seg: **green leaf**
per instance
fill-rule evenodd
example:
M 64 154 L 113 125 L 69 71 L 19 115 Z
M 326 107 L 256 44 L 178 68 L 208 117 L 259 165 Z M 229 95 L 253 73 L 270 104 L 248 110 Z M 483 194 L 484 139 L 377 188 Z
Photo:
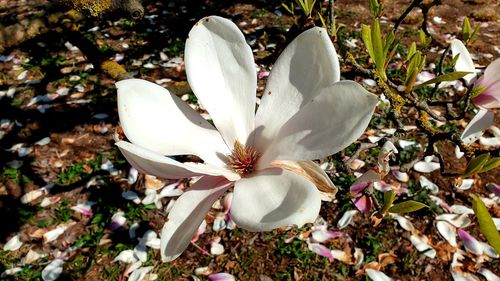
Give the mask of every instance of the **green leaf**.
M 387 59 L 387 55 L 392 44 L 393 44 L 395 37 L 394 32 L 391 30 L 388 35 L 387 35 L 385 39 L 384 46 L 383 50 L 384 58 Z
M 408 62 L 411 59 L 416 52 L 416 43 L 414 42 L 413 41 L 408 51 L 408 53 L 406 59 Z
M 480 198 L 474 194 L 471 194 L 472 199 L 473 197 L 472 207 L 477 218 L 479 223 L 479 227 L 481 232 L 486 238 L 489 243 L 496 251 L 500 253 L 500 235 L 496 228 L 492 218 L 489 213 L 487 208 Z
M 362 39 L 365 45 L 370 57 L 375 61 L 375 56 L 374 54 L 372 41 L 371 36 L 371 27 L 363 24 L 362 27 Z
M 428 85 L 440 82 L 447 81 L 452 81 L 457 80 L 464 77 L 465 76 L 471 72 L 456 71 L 458 72 L 453 72 L 442 75 L 434 78 L 415 86 L 413 89 L 414 90 L 424 87 Z
M 480 172 L 483 167 L 488 161 L 490 156 L 489 153 L 485 153 L 471 159 L 467 166 L 463 175 L 465 177 L 475 174 Z
M 396 195 L 394 191 L 392 190 L 390 190 L 384 193 L 384 204 L 380 212 L 382 214 L 386 212 L 392 205 L 396 197 Z
M 462 31 L 462 36 L 464 41 L 467 41 L 470 37 L 472 32 L 472 28 L 470 24 L 468 17 L 465 17 L 463 22 Z
M 428 206 L 420 202 L 419 202 L 411 200 L 408 201 L 407 201 L 396 204 L 390 208 L 389 207 L 389 212 L 394 213 L 400 213 L 398 214 L 413 212 L 421 209 Z
M 377 67 L 379 70 L 383 67 L 385 59 L 384 55 L 384 51 L 382 41 L 380 30 L 380 25 L 378 19 L 375 19 L 372 26 L 371 31 L 371 36 L 373 47 L 374 57 L 375 63 Z
M 378 0 L 370 0 L 369 3 L 369 7 L 370 13 L 371 13 L 373 17 L 377 17 L 379 15 L 380 9 L 380 3 L 379 5 Z
M 487 172 L 488 171 L 500 166 L 500 157 L 496 157 L 489 159 L 482 167 L 479 173 Z

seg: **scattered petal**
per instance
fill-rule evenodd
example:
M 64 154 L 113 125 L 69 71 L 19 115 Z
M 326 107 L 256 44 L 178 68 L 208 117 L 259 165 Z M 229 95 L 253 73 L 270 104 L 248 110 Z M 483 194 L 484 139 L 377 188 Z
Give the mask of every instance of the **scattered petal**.
M 450 224 L 444 221 L 436 221 L 436 226 L 439 232 L 451 246 L 456 247 L 457 247 L 456 236 L 456 228 Z
M 328 248 L 321 244 L 317 243 L 308 243 L 308 249 L 317 254 L 321 256 L 326 257 L 328 258 L 330 262 L 332 262 L 334 258 L 331 251 Z
M 374 281 L 392 281 L 393 279 L 389 277 L 382 272 L 372 269 L 367 268 L 366 271 L 367 275 Z
M 63 270 L 64 261 L 60 259 L 55 259 L 45 267 L 42 271 L 42 279 L 45 281 L 53 281 L 58 279 L 61 274 Z
M 20 241 L 20 235 L 18 234 L 14 236 L 4 245 L 3 250 L 6 251 L 14 251 L 20 248 L 23 244 L 24 243 Z
M 346 211 L 338 222 L 337 224 L 337 228 L 342 229 L 346 227 L 350 224 L 352 223 L 354 216 L 359 212 L 356 210 L 349 210 L 351 211 Z
M 424 176 L 421 175 L 419 178 L 419 182 L 421 186 L 429 190 L 433 194 L 435 194 L 439 192 L 439 187 Z
M 459 228 L 457 231 L 459 237 L 462 241 L 464 245 L 464 246 L 467 251 L 477 255 L 481 255 L 483 252 L 483 248 L 479 241 L 463 229 Z
M 212 274 L 208 276 L 208 279 L 211 281 L 234 281 L 236 280 L 234 276 L 228 273 L 218 273 L 216 274 Z

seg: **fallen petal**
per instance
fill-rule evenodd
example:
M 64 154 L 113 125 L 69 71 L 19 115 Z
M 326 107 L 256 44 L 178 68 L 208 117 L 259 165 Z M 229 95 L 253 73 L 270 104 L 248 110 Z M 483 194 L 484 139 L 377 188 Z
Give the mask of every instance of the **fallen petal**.
M 479 241 L 463 229 L 459 228 L 457 231 L 459 237 L 462 241 L 464 246 L 467 251 L 473 253 L 477 255 L 481 255 L 483 252 L 483 248 Z
M 216 274 L 212 274 L 208 276 L 208 279 L 211 281 L 234 281 L 236 280 L 234 276 L 228 273 L 218 273 Z
M 318 243 L 308 243 L 308 249 L 313 252 L 321 256 L 326 257 L 328 258 L 330 262 L 332 262 L 334 258 L 332 253 L 330 249 L 329 249 L 323 245 Z
M 495 274 L 491 271 L 485 268 L 482 268 L 478 270 L 478 273 L 484 276 L 487 281 L 500 281 L 500 277 Z
M 438 193 L 439 189 L 439 187 L 424 176 L 421 175 L 419 178 L 419 182 L 421 186 L 427 189 L 429 189 L 432 194 L 434 194 Z
M 121 252 L 120 252 L 118 256 L 113 259 L 113 262 L 122 261 L 120 262 L 129 263 L 134 263 L 138 261 L 138 260 L 134 255 L 134 251 L 132 250 L 125 250 Z
M 444 221 L 436 221 L 436 226 L 439 232 L 451 246 L 456 247 L 457 247 L 456 236 L 456 228 L 450 224 Z
M 42 270 L 42 279 L 45 281 L 53 281 L 59 278 L 63 270 L 64 261 L 60 259 L 55 259 Z
M 435 162 L 431 162 L 419 161 L 413 166 L 413 169 L 418 172 L 425 173 L 429 173 L 438 169 L 440 169 L 440 163 Z
M 356 210 L 349 210 L 351 211 L 346 211 L 338 222 L 336 226 L 340 229 L 342 229 L 346 227 L 353 221 L 354 215 L 358 213 L 358 211 Z
M 367 268 L 366 271 L 367 275 L 374 281 L 392 281 L 393 279 L 389 277 L 382 272 L 372 269 Z
M 20 248 L 23 244 L 24 243 L 20 241 L 20 237 L 19 234 L 18 234 L 14 236 L 4 245 L 3 250 L 6 251 L 14 251 Z

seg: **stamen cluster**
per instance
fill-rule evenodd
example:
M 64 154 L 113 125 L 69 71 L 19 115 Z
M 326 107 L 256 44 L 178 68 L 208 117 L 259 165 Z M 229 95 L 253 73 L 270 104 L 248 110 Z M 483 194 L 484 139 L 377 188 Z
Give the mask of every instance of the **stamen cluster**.
M 248 175 L 254 171 L 255 165 L 260 155 L 257 152 L 253 147 L 248 147 L 244 146 L 238 141 L 236 141 L 233 149 L 231 155 L 229 155 L 229 167 L 238 174 L 242 176 Z

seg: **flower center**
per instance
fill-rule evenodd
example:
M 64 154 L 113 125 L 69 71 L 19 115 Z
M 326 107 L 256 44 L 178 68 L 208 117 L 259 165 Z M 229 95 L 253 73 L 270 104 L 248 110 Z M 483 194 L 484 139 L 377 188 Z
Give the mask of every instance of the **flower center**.
M 229 155 L 229 165 L 231 169 L 240 175 L 243 176 L 247 175 L 253 172 L 257 161 L 260 156 L 257 152 L 253 147 L 246 147 L 242 145 L 239 141 L 236 141 L 233 149 L 231 155 Z

